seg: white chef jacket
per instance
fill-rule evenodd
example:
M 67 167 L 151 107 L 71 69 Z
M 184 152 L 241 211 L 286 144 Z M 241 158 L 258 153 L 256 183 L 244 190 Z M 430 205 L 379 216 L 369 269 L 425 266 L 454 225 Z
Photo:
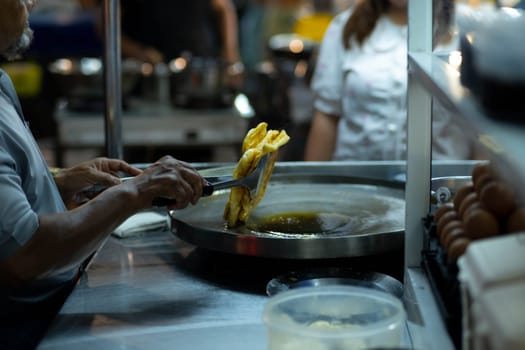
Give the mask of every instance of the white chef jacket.
M 314 108 L 329 115 L 339 116 L 337 138 L 333 160 L 398 160 L 406 158 L 406 129 L 407 113 L 406 109 L 407 89 L 407 26 L 395 24 L 386 15 L 379 18 L 373 31 L 361 46 L 353 38 L 351 48 L 346 50 L 342 43 L 342 34 L 344 26 L 351 14 L 351 10 L 347 10 L 336 16 L 328 28 L 321 44 L 318 60 L 312 81 L 312 90 L 314 94 Z M 464 159 L 468 157 L 470 149 L 460 131 L 449 124 L 450 115 L 442 111 L 433 117 L 433 159 L 455 158 Z M 455 144 L 460 140 L 460 145 Z

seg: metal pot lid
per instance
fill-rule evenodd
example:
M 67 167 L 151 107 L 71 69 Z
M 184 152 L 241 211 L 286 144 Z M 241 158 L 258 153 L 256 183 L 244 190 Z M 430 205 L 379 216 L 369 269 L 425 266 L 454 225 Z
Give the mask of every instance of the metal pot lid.
M 173 233 L 180 238 L 199 247 L 230 253 L 273 258 L 316 259 L 364 256 L 402 249 L 403 245 L 405 210 L 404 193 L 401 183 L 370 179 L 365 179 L 343 176 L 300 174 L 273 174 L 263 199 L 253 212 L 245 225 L 234 228 L 227 228 L 222 217 L 223 211 L 229 195 L 229 190 L 219 191 L 208 197 L 202 198 L 197 205 L 170 212 Z
M 357 271 L 349 268 L 344 268 L 335 267 L 331 268 L 306 269 L 301 271 L 293 271 L 276 277 L 269 281 L 266 287 L 267 296 L 272 296 L 287 290 L 304 287 L 312 287 L 328 285 L 349 285 L 369 288 L 389 293 L 398 298 L 402 298 L 403 292 L 403 286 L 401 282 L 394 278 L 385 274 L 374 272 Z

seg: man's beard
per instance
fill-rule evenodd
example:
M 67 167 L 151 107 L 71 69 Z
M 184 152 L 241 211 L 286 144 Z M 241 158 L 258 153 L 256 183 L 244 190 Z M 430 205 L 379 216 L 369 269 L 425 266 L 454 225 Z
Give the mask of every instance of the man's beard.
M 2 54 L 6 58 L 9 60 L 17 59 L 30 45 L 33 38 L 33 31 L 27 25 L 23 33 L 17 41 L 12 45 L 7 48 Z

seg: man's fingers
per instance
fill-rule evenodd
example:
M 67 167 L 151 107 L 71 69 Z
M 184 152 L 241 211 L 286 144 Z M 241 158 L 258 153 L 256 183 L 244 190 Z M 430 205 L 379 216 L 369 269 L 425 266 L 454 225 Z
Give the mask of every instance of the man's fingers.
M 92 182 L 96 184 L 99 184 L 111 186 L 119 184 L 121 182 L 119 177 L 108 174 L 106 173 L 98 172 L 95 174 L 93 174 L 91 183 Z

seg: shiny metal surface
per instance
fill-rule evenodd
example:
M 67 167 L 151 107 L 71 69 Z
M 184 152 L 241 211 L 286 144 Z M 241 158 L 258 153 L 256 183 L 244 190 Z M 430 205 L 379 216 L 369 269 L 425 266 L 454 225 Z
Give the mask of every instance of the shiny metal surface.
M 302 174 L 281 174 L 277 173 L 272 176 L 263 199 L 251 214 L 246 224 L 233 228 L 226 227 L 222 214 L 229 195 L 229 191 L 218 192 L 209 197 L 201 198 L 198 204 L 179 211 L 172 212 L 172 230 L 179 238 L 200 247 L 229 253 L 276 258 L 316 259 L 364 256 L 398 250 L 403 246 L 404 212 L 403 183 L 399 182 L 343 176 Z M 285 215 L 289 212 L 315 213 L 327 218 L 321 231 L 315 229 L 311 232 L 292 232 L 264 229 L 260 223 L 272 215 Z
M 123 112 L 122 140 L 126 147 L 167 147 L 182 150 L 209 148 L 212 152 L 212 159 L 216 161 L 237 161 L 240 147 L 247 125 L 249 121 L 240 117 L 234 109 L 190 109 L 174 108 L 154 102 L 142 99 L 129 98 L 126 102 L 127 107 Z M 57 140 L 58 156 L 66 157 L 66 153 L 77 150 L 104 147 L 105 140 L 104 129 L 104 120 L 97 112 L 83 112 L 76 110 L 71 110 L 66 106 L 60 105 L 55 112 L 55 118 L 57 125 Z
M 104 31 L 105 41 L 104 64 L 105 96 L 105 118 L 106 152 L 108 157 L 121 159 L 123 157 L 122 134 L 122 99 L 121 76 L 121 52 L 120 9 L 120 0 L 104 0 Z
M 403 287 L 401 282 L 385 274 L 374 272 L 361 271 L 349 268 L 332 267 L 328 268 L 308 269 L 300 271 L 293 271 L 277 277 L 269 281 L 266 290 L 267 294 L 271 296 L 290 289 L 305 287 L 312 287 L 330 285 L 348 285 L 361 287 L 365 287 L 389 293 L 399 298 L 403 296 Z
M 432 204 L 438 206 L 451 201 L 454 197 L 457 191 L 462 187 L 472 183 L 472 176 L 446 176 L 444 177 L 436 177 L 431 180 L 431 196 Z
M 169 82 L 171 86 L 171 101 L 175 106 L 186 107 L 208 108 L 213 107 L 230 107 L 234 98 L 234 90 L 228 89 L 225 79 L 225 74 L 228 69 L 228 63 L 216 58 L 194 56 L 190 54 L 183 53 L 180 57 L 175 58 L 169 62 Z
M 295 174 L 300 173 L 350 176 L 372 178 L 376 179 L 405 181 L 406 177 L 407 164 L 403 161 L 340 161 L 318 162 L 298 162 L 277 162 L 273 173 Z M 467 160 L 440 160 L 432 162 L 432 177 L 436 177 L 470 175 L 473 167 L 481 161 Z M 210 163 L 196 163 L 192 164 L 198 169 L 207 171 L 203 175 L 217 176 L 226 174 L 230 176 L 234 165 L 231 163 L 221 163 L 214 162 Z
M 218 180 L 217 182 L 213 182 L 208 178 L 211 183 L 212 188 L 212 192 L 224 189 L 229 189 L 236 186 L 244 186 L 251 192 L 254 197 L 256 197 L 261 189 L 264 182 L 265 175 L 268 171 L 272 172 L 270 167 L 274 165 L 270 161 L 271 154 L 266 154 L 259 160 L 255 169 L 249 174 L 243 178 L 234 179 L 233 177 L 229 177 L 224 180 Z
M 184 242 L 169 232 L 149 233 L 124 239 L 110 238 L 97 253 L 76 287 L 63 306 L 38 349 L 51 350 L 114 350 L 187 349 L 210 350 L 262 350 L 267 348 L 266 334 L 262 320 L 262 310 L 268 298 L 264 291 L 269 280 L 291 271 L 301 271 L 306 268 L 329 266 L 346 267 L 379 272 L 394 276 L 398 264 L 402 274 L 403 266 L 402 257 L 397 254 L 384 255 L 367 258 L 331 259 L 323 261 L 257 258 L 209 251 Z M 407 323 L 407 332 L 404 336 L 403 346 L 419 349 L 450 349 L 441 344 L 446 337 L 428 284 L 411 282 L 409 291 L 424 294 L 424 298 L 413 298 L 407 305 L 422 315 L 421 320 L 411 317 Z M 277 171 L 286 172 L 321 169 L 337 174 L 361 176 L 366 175 L 389 179 L 404 170 L 404 164 L 399 162 L 326 164 L 322 165 L 298 163 L 282 163 Z M 441 176 L 469 174 L 475 162 L 453 163 L 436 167 L 433 171 L 434 176 Z M 200 170 L 217 164 L 195 164 Z M 424 280 L 424 274 L 421 270 L 419 279 Z
M 204 261 L 210 258 L 200 254 L 196 248 L 178 239 L 168 232 L 160 233 L 146 233 L 140 236 L 123 239 L 111 237 L 94 258 L 92 263 L 64 305 L 48 333 L 38 349 L 69 350 L 96 349 L 100 350 L 137 349 L 213 349 L 244 350 L 249 343 L 249 349 L 262 350 L 266 348 L 265 330 L 262 321 L 262 309 L 267 297 L 263 294 L 250 293 L 240 285 L 233 286 L 223 285 L 207 280 L 206 273 L 214 268 Z

